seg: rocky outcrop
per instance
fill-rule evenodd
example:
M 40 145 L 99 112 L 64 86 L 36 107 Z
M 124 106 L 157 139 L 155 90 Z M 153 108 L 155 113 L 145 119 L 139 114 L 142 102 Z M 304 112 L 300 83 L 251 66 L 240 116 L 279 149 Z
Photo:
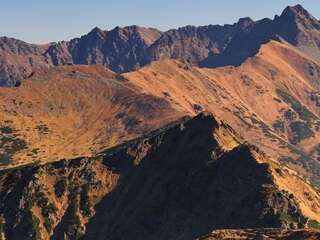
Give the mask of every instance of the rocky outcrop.
M 261 45 L 271 40 L 286 41 L 295 46 L 316 60 L 320 59 L 320 22 L 304 9 L 301 5 L 287 7 L 280 16 L 276 16 L 273 20 L 266 18 L 255 22 L 249 18 L 242 18 L 236 23 L 232 25 L 211 25 L 198 27 L 188 26 L 162 33 L 155 29 L 132 26 L 122 28 L 118 27 L 110 31 L 104 31 L 95 27 L 91 32 L 79 38 L 50 44 L 46 46 L 31 45 L 14 39 L 1 38 L 2 46 L 0 53 L 1 68 L 0 73 L 0 86 L 15 86 L 15 83 L 25 79 L 35 68 L 67 64 L 101 64 L 116 72 L 128 72 L 153 61 L 171 58 L 176 59 L 183 59 L 204 67 L 216 67 L 230 65 L 239 65 L 246 59 L 256 54 Z
M 64 41 L 41 46 L 27 43 L 14 39 L 4 37 L 0 38 L 0 86 L 14 86 L 19 82 L 26 78 L 33 72 L 41 68 L 46 68 L 59 65 L 72 64 L 101 64 L 111 69 L 116 72 L 130 71 L 140 66 L 140 61 L 145 55 L 146 49 L 160 36 L 161 32 L 157 30 L 135 26 L 122 28 L 118 27 L 110 31 L 104 31 L 96 27 L 90 32 L 80 38 L 76 38 L 70 41 Z
M 303 51 L 308 55 L 313 57 L 318 60 L 320 60 L 320 24 L 319 20 L 314 17 L 308 12 L 300 5 L 297 5 L 293 7 L 287 7 L 283 12 L 280 17 L 276 16 L 274 22 L 276 33 L 287 41 L 296 46 Z
M 238 26 L 239 26 L 233 37 L 229 43 L 224 50 L 220 53 L 210 52 L 207 58 L 203 59 L 203 61 L 199 62 L 199 65 L 203 67 L 219 67 L 229 65 L 239 66 L 243 62 L 249 57 L 254 56 L 258 51 L 261 45 L 273 39 L 275 35 L 273 31 L 273 21 L 269 19 L 265 19 L 255 22 L 248 18 L 244 18 L 239 20 Z
M 28 77 L 35 70 L 41 68 L 47 68 L 52 65 L 49 59 L 44 56 L 47 46 L 40 46 L 26 43 L 22 41 L 11 38 L 4 37 L 0 37 L 0 86 L 15 86 L 17 82 L 18 82 Z
M 273 39 L 281 40 L 285 40 L 316 59 L 320 59 L 319 45 L 320 41 L 320 22 L 310 14 L 300 4 L 293 7 L 287 7 L 280 16 L 276 16 L 273 20 L 266 18 L 255 22 L 249 18 L 241 18 L 237 24 L 220 26 L 218 25 L 211 25 L 203 27 L 194 27 L 190 26 L 166 32 L 148 49 L 148 62 L 166 58 L 185 59 L 205 67 L 217 67 L 229 65 L 239 65 L 246 59 L 256 54 L 261 45 Z
M 184 59 L 196 63 L 207 58 L 210 52 L 213 52 L 217 54 L 222 53 L 236 33 L 239 28 L 241 28 L 241 22 L 233 25 L 226 25 L 222 26 L 216 25 L 203 26 L 203 27 L 188 26 L 168 31 L 162 34 L 162 36 L 148 49 L 146 62 L 157 60 L 172 58 L 179 59 Z
M 280 41 L 284 40 L 297 47 L 308 55 L 317 60 L 320 60 L 320 22 L 303 8 L 300 4 L 293 7 L 287 7 L 280 16 L 276 16 L 273 20 L 267 18 L 256 22 L 247 20 L 244 28 L 237 32 L 223 52 L 219 54 L 213 53 L 199 64 L 202 66 L 209 67 L 216 67 L 230 65 L 238 66 L 246 59 L 256 54 L 258 51 L 261 45 L 271 40 L 271 39 Z
M 318 194 L 292 172 L 276 164 L 255 147 L 243 142 L 229 126 L 207 113 L 203 113 L 192 119 L 183 121 L 153 133 L 145 137 L 108 150 L 95 158 L 82 158 L 40 166 L 28 166 L 17 169 L 2 171 L 0 175 L 0 211 L 2 216 L 3 234 L 9 239 L 193 239 L 211 233 L 214 229 L 237 228 L 305 228 L 309 219 L 308 211 L 315 211 L 298 202 L 295 193 L 282 189 L 277 182 L 286 175 L 297 180 L 314 201 L 313 206 L 319 205 Z
M 48 50 L 47 55 L 52 58 L 52 62 L 56 65 L 68 63 L 79 64 L 101 64 L 111 69 L 116 72 L 121 72 L 130 71 L 140 66 L 140 61 L 146 55 L 146 50 L 156 39 L 160 37 L 161 32 L 155 29 L 150 29 L 134 26 L 122 28 L 118 27 L 110 31 L 104 31 L 98 28 L 94 28 L 90 33 L 79 38 L 74 39 L 69 42 L 63 42 L 52 45 Z

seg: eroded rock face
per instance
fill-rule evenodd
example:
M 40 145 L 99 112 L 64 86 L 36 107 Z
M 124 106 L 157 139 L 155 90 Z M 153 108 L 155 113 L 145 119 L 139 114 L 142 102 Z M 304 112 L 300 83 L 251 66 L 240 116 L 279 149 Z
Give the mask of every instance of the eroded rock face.
M 156 39 L 160 37 L 161 32 L 155 29 L 152 29 L 134 26 L 122 28 L 118 27 L 110 31 L 104 31 L 98 28 L 93 29 L 90 33 L 79 38 L 74 39 L 67 43 L 62 42 L 52 46 L 48 51 L 48 55 L 53 58 L 54 65 L 56 65 L 63 63 L 86 64 L 102 64 L 116 72 L 121 72 L 130 71 L 140 66 L 140 62 L 145 54 L 146 50 Z
M 104 31 L 98 28 L 93 29 L 92 31 L 80 38 L 76 38 L 70 41 L 63 41 L 58 43 L 54 43 L 42 46 L 39 45 L 29 44 L 19 40 L 4 37 L 0 38 L 0 86 L 15 86 L 17 82 L 21 81 L 29 76 L 33 72 L 39 69 L 60 65 L 71 64 L 101 64 L 117 72 L 130 71 L 140 66 L 139 61 L 144 55 L 147 48 L 160 36 L 161 32 L 155 29 L 151 29 L 135 26 L 120 28 L 118 27 L 110 31 Z
M 37 69 L 42 68 L 47 68 L 52 65 L 49 60 L 43 54 L 45 53 L 47 46 L 40 46 L 26 43 L 22 41 L 16 39 L 5 37 L 0 37 L 0 86 L 15 86 L 17 82 L 18 82 L 28 77 L 31 73 Z
M 320 59 L 320 53 L 319 49 L 320 39 L 320 24 L 318 20 L 309 13 L 300 5 L 297 5 L 293 7 L 287 7 L 280 16 L 276 16 L 273 20 L 267 18 L 256 22 L 254 22 L 247 20 L 242 20 L 243 24 L 239 24 L 240 30 L 234 36 L 224 51 L 220 54 L 211 54 L 199 64 L 202 66 L 209 67 L 217 67 L 229 65 L 239 65 L 246 59 L 256 54 L 261 45 L 271 40 L 284 40 L 297 47 L 308 55 L 318 60 Z
M 308 215 L 300 207 L 294 194 L 280 188 L 276 181 L 286 171 L 272 161 L 255 147 L 243 143 L 229 126 L 207 113 L 202 113 L 193 119 L 184 121 L 152 133 L 148 136 L 108 150 L 96 158 L 82 158 L 40 166 L 29 166 L 18 169 L 2 171 L 0 175 L 0 210 L 4 235 L 9 239 L 110 239 L 193 239 L 208 234 L 215 229 L 234 228 L 252 228 L 305 227 Z M 298 178 L 291 172 L 291 178 Z M 300 179 L 300 184 L 306 184 Z
M 170 58 L 187 60 L 205 67 L 218 67 L 230 65 L 238 66 L 246 59 L 256 54 L 261 45 L 273 39 L 284 40 L 290 43 L 309 55 L 316 59 L 320 58 L 319 46 L 320 40 L 320 25 L 319 21 L 310 14 L 300 4 L 293 7 L 287 7 L 280 16 L 276 16 L 273 20 L 266 18 L 255 22 L 249 18 L 242 18 L 235 24 L 222 26 L 216 25 L 212 25 L 201 27 L 195 27 L 189 26 L 166 32 L 148 49 L 148 54 L 147 58 L 149 62 L 155 60 Z
M 299 5 L 292 7 L 287 7 L 280 16 L 276 16 L 273 20 L 266 18 L 255 22 L 249 18 L 242 18 L 236 23 L 232 25 L 211 25 L 198 27 L 188 26 L 162 33 L 155 29 L 132 26 L 122 28 L 118 27 L 110 31 L 106 31 L 96 28 L 82 37 L 43 46 L 28 44 L 18 40 L 6 38 L 0 38 L 0 60 L 1 64 L 0 73 L 0 86 L 15 86 L 17 82 L 24 79 L 37 69 L 66 64 L 101 64 L 116 72 L 128 72 L 153 61 L 172 58 L 186 60 L 204 67 L 217 67 L 231 65 L 239 65 L 245 60 L 255 54 L 262 44 L 274 39 L 287 41 L 315 59 L 320 60 L 320 53 L 319 49 L 320 43 L 320 22 Z
M 311 56 L 318 60 L 320 59 L 320 40 L 319 38 L 320 24 L 319 20 L 314 17 L 308 12 L 300 5 L 297 5 L 293 7 L 288 7 L 285 9 L 280 17 L 276 17 L 274 21 L 275 23 L 278 34 L 286 40 L 306 53 Z

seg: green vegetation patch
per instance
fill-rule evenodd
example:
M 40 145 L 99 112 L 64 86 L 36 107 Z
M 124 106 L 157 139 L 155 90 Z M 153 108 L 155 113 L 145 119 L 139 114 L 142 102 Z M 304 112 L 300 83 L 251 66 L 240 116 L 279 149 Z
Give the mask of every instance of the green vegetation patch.
M 247 121 L 246 120 L 244 117 L 243 118 L 241 112 L 237 111 L 236 111 L 232 113 L 240 119 L 238 120 L 241 120 L 249 129 L 253 127 L 254 126 Z
M 19 137 L 16 130 L 13 128 L 9 126 L 2 126 L 0 129 L 1 134 L 0 135 L 0 164 L 9 164 L 13 155 L 14 155 L 18 152 L 27 148 L 27 144 L 25 140 Z
M 291 157 L 287 156 L 283 156 L 279 158 L 279 161 L 282 163 L 286 163 L 286 164 L 296 161 Z
M 31 217 L 32 225 L 32 234 L 30 235 L 34 236 L 34 239 L 39 240 L 41 239 L 40 228 L 39 229 L 40 222 L 39 218 L 32 214 L 32 219 Z
M 301 119 L 306 121 L 308 122 L 312 122 L 310 121 L 314 120 L 318 118 L 311 112 L 294 97 L 289 94 L 285 91 L 280 89 L 277 89 L 276 91 L 279 97 L 285 102 L 291 106 L 291 108 L 295 110 L 298 114 Z
M 38 125 L 37 124 L 36 128 L 40 134 L 45 134 L 43 135 L 48 134 L 49 134 L 49 129 L 47 125 L 46 124 L 42 124 L 42 123 Z
M 296 133 L 296 141 L 299 142 L 303 140 L 311 137 L 315 135 L 314 134 L 309 125 L 309 124 L 299 121 L 294 121 L 296 122 L 292 122 L 290 125 L 291 130 Z
M 279 120 L 277 120 L 277 121 L 273 123 L 273 128 L 276 130 L 280 131 L 282 133 L 286 132 L 285 131 L 285 126 L 283 121 Z
M 286 223 L 288 224 L 298 222 L 298 220 L 292 216 L 286 213 L 281 213 L 280 215 L 280 219 L 281 221 Z
M 274 134 L 271 132 L 273 132 L 271 128 L 266 124 L 264 122 L 260 121 L 259 123 L 260 127 L 262 130 L 265 136 L 269 138 L 274 139 L 276 138 Z
M 0 132 L 4 134 L 11 134 L 15 132 L 15 129 L 11 128 L 13 127 L 7 126 L 4 126 L 0 127 Z
M 309 220 L 308 225 L 309 228 L 318 229 L 320 229 L 320 223 L 318 221 L 314 220 Z

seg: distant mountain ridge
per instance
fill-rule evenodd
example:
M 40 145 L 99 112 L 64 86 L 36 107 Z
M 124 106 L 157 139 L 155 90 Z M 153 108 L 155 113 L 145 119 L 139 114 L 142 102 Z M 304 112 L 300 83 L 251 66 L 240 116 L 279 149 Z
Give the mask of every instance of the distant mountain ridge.
M 59 65 L 67 63 L 82 64 L 101 64 L 107 66 L 114 71 L 121 72 L 133 70 L 139 66 L 140 59 L 144 57 L 146 49 L 161 35 L 161 32 L 155 29 L 146 28 L 135 26 L 131 26 L 123 28 L 117 27 L 110 31 L 104 31 L 98 28 L 95 28 L 86 35 L 85 35 L 80 38 L 76 38 L 68 42 L 62 42 L 52 45 L 48 50 L 47 55 L 50 56 L 54 65 Z
M 161 32 L 155 29 L 146 28 L 135 26 L 122 28 L 118 27 L 110 31 L 104 31 L 98 28 L 95 28 L 87 34 L 79 38 L 72 39 L 71 41 L 64 41 L 43 46 L 25 43 L 25 42 L 11 38 L 4 37 L 0 38 L 0 86 L 15 86 L 16 83 L 26 78 L 34 71 L 38 69 L 45 69 L 54 66 L 69 64 L 101 64 L 117 72 L 123 72 L 133 70 L 140 66 L 139 61 L 145 54 L 146 49 L 160 36 Z
M 280 16 L 276 16 L 273 20 L 267 18 L 257 21 L 247 18 L 242 18 L 235 24 L 229 25 L 188 26 L 163 32 L 155 29 L 136 26 L 131 26 L 122 28 L 117 27 L 110 31 L 104 31 L 96 27 L 87 34 L 69 41 L 64 41 L 43 46 L 26 43 L 22 41 L 5 37 L 0 37 L 0 86 L 14 86 L 37 69 L 66 64 L 101 64 L 118 73 L 132 71 L 153 61 L 171 58 L 187 60 L 203 67 L 216 67 L 230 65 L 239 65 L 247 58 L 254 55 L 262 44 L 274 39 L 284 40 L 295 46 L 315 59 L 320 61 L 320 22 L 300 5 L 292 7 L 287 7 Z
M 0 240 L 49 240 L 59 239 L 68 240 L 173 239 L 201 240 L 226 239 L 291 239 L 318 240 L 320 235 L 320 102 L 319 21 L 299 5 L 285 8 L 280 17 L 255 21 L 249 18 L 242 18 L 234 25 L 196 27 L 188 26 L 163 33 L 155 29 L 133 26 L 106 31 L 96 28 L 80 38 L 44 45 L 37 45 L 6 37 L 0 38 L 0 84 L 8 87 L 0 87 Z

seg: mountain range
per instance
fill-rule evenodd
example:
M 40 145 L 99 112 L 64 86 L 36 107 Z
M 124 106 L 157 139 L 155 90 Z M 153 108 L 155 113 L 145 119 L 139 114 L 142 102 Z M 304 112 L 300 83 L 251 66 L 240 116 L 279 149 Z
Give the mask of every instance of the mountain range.
M 255 54 L 261 45 L 275 38 L 280 38 L 295 46 L 315 59 L 320 60 L 320 53 L 319 49 L 320 43 L 319 35 L 320 27 L 320 22 L 306 11 L 301 5 L 287 7 L 280 16 L 276 16 L 273 20 L 266 18 L 255 22 L 249 18 L 243 18 L 233 25 L 211 25 L 198 27 L 188 26 L 163 32 L 155 29 L 133 26 L 121 28 L 117 27 L 110 31 L 104 31 L 96 27 L 84 36 L 67 41 L 42 45 L 29 44 L 19 40 L 5 37 L 0 38 L 0 86 L 13 86 L 30 75 L 34 70 L 67 64 L 101 64 L 113 71 L 119 73 L 132 71 L 153 61 L 167 59 L 183 59 L 204 67 L 212 67 L 241 64 L 246 58 Z
M 0 142 L 0 239 L 102 239 L 193 239 L 319 239 L 320 215 L 320 22 L 300 5 L 285 8 L 280 16 L 254 21 L 249 18 L 242 18 L 233 25 L 188 26 L 163 32 L 150 28 L 133 26 L 104 31 L 98 28 L 79 38 L 45 45 L 37 45 L 6 37 L 0 37 Z

